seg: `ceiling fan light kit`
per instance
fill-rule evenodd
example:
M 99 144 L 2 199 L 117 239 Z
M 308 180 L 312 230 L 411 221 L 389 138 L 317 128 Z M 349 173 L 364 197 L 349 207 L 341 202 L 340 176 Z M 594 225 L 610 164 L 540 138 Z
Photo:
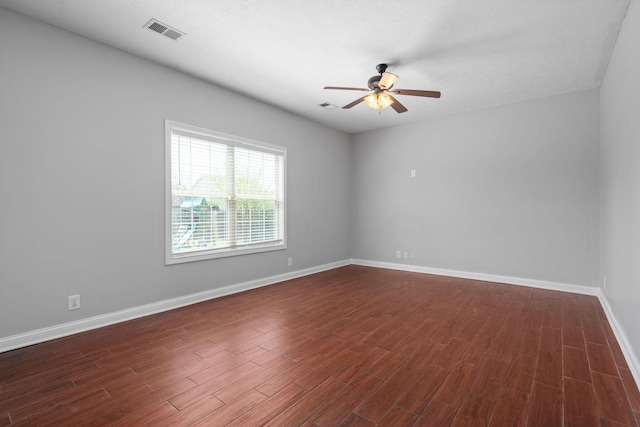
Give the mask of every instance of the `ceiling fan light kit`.
M 411 90 L 409 89 L 391 89 L 400 77 L 392 73 L 386 72 L 387 64 L 377 64 L 376 69 L 380 75 L 372 76 L 368 81 L 368 89 L 362 88 L 327 86 L 323 89 L 337 90 L 374 91 L 370 95 L 364 96 L 342 107 L 344 109 L 348 109 L 364 101 L 370 108 L 377 110 L 391 106 L 398 113 L 409 111 L 389 93 L 400 95 L 404 95 L 436 98 L 440 98 L 441 93 L 437 91 Z
M 394 102 L 389 95 L 385 93 L 373 93 L 373 94 L 366 96 L 364 100 L 367 105 L 372 108 L 376 110 L 390 106 Z

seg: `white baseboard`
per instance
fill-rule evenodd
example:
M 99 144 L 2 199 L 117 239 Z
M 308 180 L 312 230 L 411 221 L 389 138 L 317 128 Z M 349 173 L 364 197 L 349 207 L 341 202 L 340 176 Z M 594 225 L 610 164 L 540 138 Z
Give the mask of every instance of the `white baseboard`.
M 619 324 L 605 295 L 600 290 L 598 297 L 622 351 L 626 361 L 639 388 L 640 388 L 640 362 L 624 331 L 624 328 Z
M 331 263 L 278 275 L 223 287 L 131 308 L 119 311 L 44 328 L 6 337 L 0 338 L 0 353 L 15 349 L 110 325 L 185 306 L 200 302 L 281 282 L 352 264 L 349 259 Z
M 403 264 L 380 262 L 356 259 L 352 259 L 352 264 L 373 267 L 422 273 L 476 280 L 509 284 L 552 290 L 582 294 L 595 296 L 599 296 L 599 288 L 555 282 L 488 274 L 435 268 Z
M 352 264 L 366 266 L 446 276 L 525 286 L 595 296 L 599 299 L 629 367 L 637 384 L 640 385 L 640 363 L 622 327 L 618 322 L 606 298 L 600 288 L 578 285 L 528 279 L 505 276 L 442 269 L 410 265 L 406 264 L 389 263 L 356 259 L 351 259 Z

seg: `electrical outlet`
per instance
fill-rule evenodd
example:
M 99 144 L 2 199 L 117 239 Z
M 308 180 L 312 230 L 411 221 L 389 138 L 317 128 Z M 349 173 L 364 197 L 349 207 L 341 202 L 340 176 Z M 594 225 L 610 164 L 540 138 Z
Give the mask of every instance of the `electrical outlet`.
M 68 309 L 69 311 L 79 309 L 80 307 L 80 295 L 73 295 L 68 297 Z
M 288 266 L 292 266 L 293 264 L 293 258 L 289 257 L 287 263 L 288 261 Z
M 398 250 L 396 252 L 396 258 L 400 259 L 402 257 L 401 252 L 402 251 Z

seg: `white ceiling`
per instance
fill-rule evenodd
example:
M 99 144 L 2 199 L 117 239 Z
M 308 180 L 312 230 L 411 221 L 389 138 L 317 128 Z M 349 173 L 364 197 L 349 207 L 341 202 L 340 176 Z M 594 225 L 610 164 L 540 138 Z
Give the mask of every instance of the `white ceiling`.
M 599 87 L 630 0 L 269 0 L 0 0 L 2 6 L 227 88 L 346 132 L 353 133 L 496 105 Z M 394 88 L 436 90 L 443 92 L 440 99 L 397 96 L 410 111 L 399 115 L 389 107 L 380 113 L 361 104 L 349 110 L 325 110 L 317 105 L 326 102 L 342 106 L 362 96 L 361 92 L 322 90 L 325 85 L 366 87 L 367 79 L 376 74 L 375 65 L 384 62 L 389 63 L 389 71 L 401 76 Z M 174 41 L 143 27 L 152 17 L 187 34 L 180 41 Z

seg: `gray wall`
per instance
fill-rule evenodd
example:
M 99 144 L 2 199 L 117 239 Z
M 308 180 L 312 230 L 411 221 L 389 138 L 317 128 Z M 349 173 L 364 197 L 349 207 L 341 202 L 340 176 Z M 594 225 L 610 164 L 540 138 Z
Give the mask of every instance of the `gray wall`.
M 601 224 L 601 276 L 606 278 L 607 287 L 602 289 L 618 321 L 635 351 L 637 358 L 640 353 L 640 125 L 640 31 L 640 2 L 632 0 L 601 88 Z
M 592 90 L 466 113 L 430 121 L 359 134 L 353 141 L 353 193 L 355 202 L 352 212 L 351 241 L 353 258 L 383 262 L 396 262 L 418 266 L 539 280 L 586 286 L 598 286 L 598 272 L 598 90 Z M 416 259 L 395 259 L 395 250 L 415 251 Z M 416 169 L 416 178 L 410 178 L 410 169 Z
M 350 180 L 349 136 L 133 56 L 0 8 L 0 307 L 0 337 L 2 337 L 219 287 L 349 259 L 348 225 L 349 191 L 343 184 Z M 164 118 L 288 147 L 288 250 L 170 266 L 164 266 Z M 83 308 L 69 313 L 66 296 L 80 293 Z M 294 257 L 294 267 L 287 267 L 287 257 Z

